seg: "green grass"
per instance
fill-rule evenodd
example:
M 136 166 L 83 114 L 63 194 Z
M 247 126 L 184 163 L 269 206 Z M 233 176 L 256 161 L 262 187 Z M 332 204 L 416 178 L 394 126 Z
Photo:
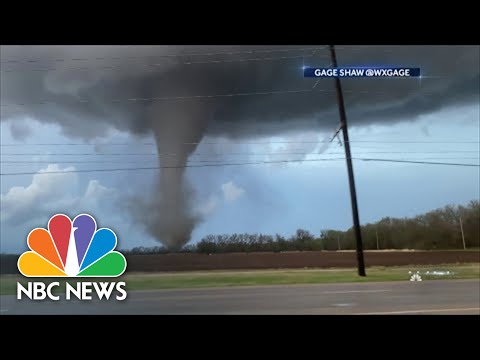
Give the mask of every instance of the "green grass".
M 379 267 L 367 268 L 367 277 L 359 277 L 354 269 L 307 269 L 285 270 L 257 270 L 235 271 L 208 271 L 165 273 L 149 273 L 127 274 L 120 277 L 111 279 L 105 278 L 89 278 L 82 281 L 123 281 L 127 283 L 126 289 L 130 291 L 158 289 L 239 286 L 268 285 L 329 283 L 380 281 L 409 281 L 409 271 L 420 271 L 423 280 L 448 279 L 480 279 L 480 263 L 474 264 L 451 264 L 427 266 Z M 2 275 L 0 279 L 0 295 L 16 294 L 16 285 L 17 281 L 24 285 L 28 282 L 36 279 L 28 279 L 15 275 Z M 449 270 L 455 274 L 447 276 L 435 276 L 423 275 L 427 271 Z M 64 293 L 63 287 L 65 282 L 63 279 L 61 288 L 56 288 L 58 293 Z M 70 280 L 71 284 L 82 279 Z M 37 279 L 41 281 L 46 279 Z

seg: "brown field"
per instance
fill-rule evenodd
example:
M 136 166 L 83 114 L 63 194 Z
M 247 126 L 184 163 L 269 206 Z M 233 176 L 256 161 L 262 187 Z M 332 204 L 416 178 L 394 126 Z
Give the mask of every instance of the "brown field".
M 296 252 L 274 253 L 247 253 L 207 254 L 194 254 L 136 255 L 127 256 L 127 272 L 135 272 L 180 271 L 205 270 L 266 269 L 295 268 L 345 268 L 357 266 L 356 253 L 352 251 L 326 251 L 322 252 Z M 427 265 L 462 263 L 475 263 L 480 262 L 480 251 L 364 251 L 366 267 L 373 266 Z
M 352 268 L 357 266 L 356 252 L 352 251 L 306 251 L 307 252 L 261 253 L 244 253 L 206 254 L 183 253 L 150 255 L 127 255 L 127 272 L 193 271 L 198 270 L 228 270 L 273 269 L 318 268 Z M 386 251 L 364 251 L 366 267 L 375 266 L 430 265 L 465 263 L 480 263 L 480 250 L 460 251 L 428 251 L 396 250 Z M 17 263 L 18 255 L 3 255 L 0 264 L 0 274 L 18 274 Z

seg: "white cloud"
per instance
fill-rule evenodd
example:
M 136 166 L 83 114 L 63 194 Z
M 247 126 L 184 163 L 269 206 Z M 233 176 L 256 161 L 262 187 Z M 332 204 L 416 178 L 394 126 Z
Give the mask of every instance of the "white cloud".
M 225 202 L 232 202 L 239 198 L 240 197 L 245 193 L 244 189 L 234 184 L 233 181 L 231 181 L 226 183 L 221 186 Z
M 222 196 L 215 193 L 210 195 L 204 202 L 199 204 L 196 209 L 196 212 L 203 217 L 211 215 L 221 205 L 226 202 L 232 202 L 236 200 L 244 194 L 245 194 L 245 190 L 242 188 L 234 184 L 233 181 L 231 181 L 221 185 Z
M 77 174 L 66 171 L 74 170 L 74 167 L 68 167 L 62 170 L 55 164 L 49 164 L 46 169 L 43 169 L 33 176 L 32 183 L 25 187 L 17 186 L 10 188 L 5 195 L 0 194 L 1 212 L 1 222 L 13 221 L 16 223 L 22 223 L 29 214 L 35 214 L 38 209 L 43 209 L 58 202 L 69 189 L 77 184 Z M 51 174 L 45 175 L 50 172 L 56 172 Z
M 211 195 L 207 200 L 205 203 L 201 204 L 198 208 L 198 212 L 203 216 L 207 216 L 211 214 L 215 211 L 219 204 L 219 200 L 217 196 L 213 195 Z
M 97 180 L 89 180 L 84 191 L 79 185 L 78 173 L 69 172 L 75 167 L 68 167 L 61 169 L 57 164 L 50 164 L 32 177 L 32 182 L 26 186 L 13 186 L 4 194 L 0 194 L 1 224 L 1 251 L 14 251 L 26 246 L 24 238 L 33 227 L 45 227 L 49 218 L 56 213 L 64 213 L 71 216 L 86 212 L 92 214 L 95 218 L 97 212 L 109 207 L 112 202 L 110 200 L 116 193 L 115 189 L 106 187 Z
M 104 186 L 97 180 L 90 180 L 84 195 L 80 200 L 83 204 L 88 205 L 92 203 L 97 204 L 101 200 L 111 198 L 115 194 L 115 190 Z

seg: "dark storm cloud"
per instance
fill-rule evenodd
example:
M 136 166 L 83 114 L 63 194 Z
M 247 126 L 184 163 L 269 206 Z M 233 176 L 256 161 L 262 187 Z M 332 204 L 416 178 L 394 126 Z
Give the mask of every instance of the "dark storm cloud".
M 301 65 L 317 66 L 330 64 L 328 49 L 315 51 L 305 50 L 281 52 L 208 56 L 154 57 L 169 54 L 243 52 L 254 50 L 296 48 L 287 46 L 269 47 L 68 47 L 2 47 L 2 71 L 1 88 L 2 104 L 52 101 L 51 105 L 27 105 L 20 108 L 2 107 L 2 119 L 8 119 L 10 115 L 26 113 L 40 120 L 59 123 L 69 135 L 90 138 L 103 132 L 107 125 L 140 134 L 150 131 L 154 119 L 144 114 L 152 104 L 169 102 L 171 106 L 186 107 L 199 102 L 209 104 L 212 113 L 208 128 L 209 133 L 238 137 L 301 129 L 336 121 L 335 95 L 332 79 L 321 79 L 313 92 L 270 95 L 242 96 L 227 98 L 184 100 L 127 101 L 132 98 L 168 97 L 310 89 L 317 79 L 303 79 Z M 388 123 L 402 119 L 413 120 L 419 115 L 453 105 L 478 101 L 479 91 L 479 46 L 380 46 L 376 47 L 338 46 L 337 55 L 339 65 L 372 65 L 417 66 L 422 69 L 423 79 L 342 79 L 350 122 L 354 125 L 376 122 Z M 256 61 L 230 61 L 260 58 L 291 57 L 305 54 L 305 58 Z M 42 61 L 25 63 L 3 62 L 21 59 Z M 46 72 L 35 70 L 52 68 L 58 70 Z M 205 62 L 224 60 L 228 62 Z M 4 70 L 23 70 L 8 72 Z
M 12 136 L 12 138 L 18 141 L 22 141 L 29 137 L 33 132 L 27 121 L 18 120 L 10 123 L 10 132 Z

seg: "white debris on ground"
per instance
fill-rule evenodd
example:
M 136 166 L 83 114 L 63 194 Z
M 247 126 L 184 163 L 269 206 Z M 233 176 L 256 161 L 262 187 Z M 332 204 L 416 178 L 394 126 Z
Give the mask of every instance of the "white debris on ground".
M 446 271 L 431 271 L 433 272 L 428 271 L 424 274 L 431 275 L 443 276 L 448 275 L 452 275 L 456 274 L 454 272 Z
M 425 276 L 451 276 L 455 274 L 454 272 L 448 270 L 444 271 L 441 271 L 435 270 L 433 271 L 429 271 L 423 272 L 424 277 Z M 410 277 L 410 281 L 422 281 L 421 275 L 422 273 L 418 271 L 414 272 L 410 271 L 408 272 L 411 276 Z

